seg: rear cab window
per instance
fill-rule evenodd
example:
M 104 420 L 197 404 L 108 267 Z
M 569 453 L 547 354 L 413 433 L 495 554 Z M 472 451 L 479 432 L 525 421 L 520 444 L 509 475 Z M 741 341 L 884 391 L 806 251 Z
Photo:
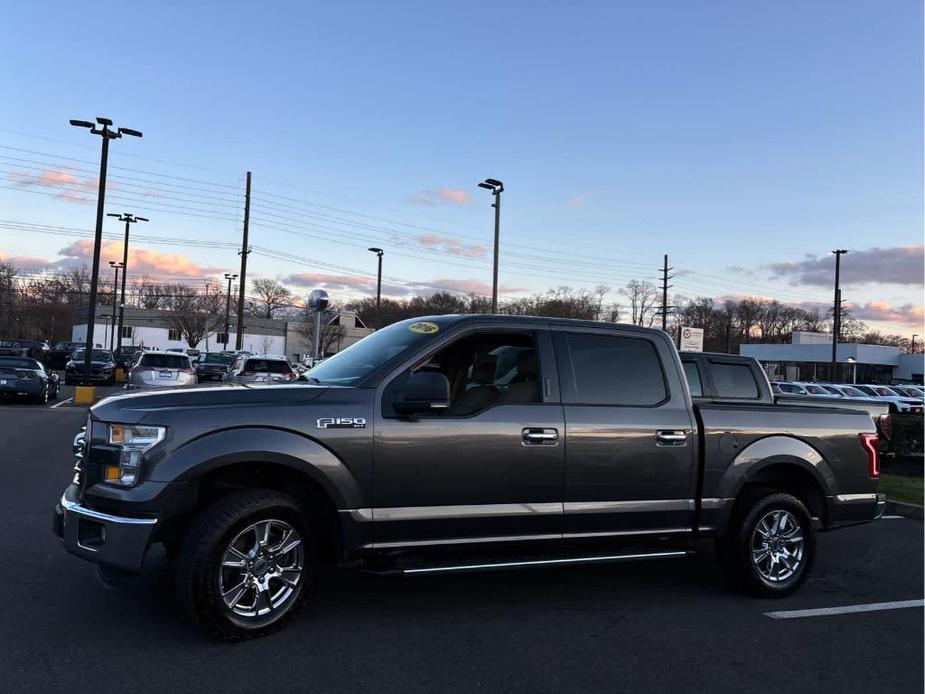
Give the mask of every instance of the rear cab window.
M 760 391 L 753 371 L 750 365 L 715 361 L 710 360 L 710 369 L 718 398 L 755 399 L 760 398 Z
M 692 361 L 684 361 L 683 366 L 686 378 L 688 382 L 691 397 L 703 397 L 703 389 L 699 369 L 696 362 Z
M 243 371 L 249 371 L 259 373 L 289 373 L 292 369 L 288 362 L 282 360 L 268 359 L 248 359 L 244 366 Z
M 650 340 L 642 338 L 591 333 L 565 333 L 562 337 L 569 356 L 570 374 L 574 390 L 570 400 L 575 404 L 644 407 L 656 406 L 668 399 L 668 388 L 656 348 Z

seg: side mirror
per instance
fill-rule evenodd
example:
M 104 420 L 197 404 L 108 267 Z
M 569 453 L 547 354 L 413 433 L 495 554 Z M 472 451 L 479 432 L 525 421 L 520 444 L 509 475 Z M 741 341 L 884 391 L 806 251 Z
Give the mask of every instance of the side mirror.
M 393 408 L 397 414 L 411 415 L 449 408 L 449 381 L 443 374 L 432 372 L 416 372 L 409 377 L 401 397 L 393 403 Z

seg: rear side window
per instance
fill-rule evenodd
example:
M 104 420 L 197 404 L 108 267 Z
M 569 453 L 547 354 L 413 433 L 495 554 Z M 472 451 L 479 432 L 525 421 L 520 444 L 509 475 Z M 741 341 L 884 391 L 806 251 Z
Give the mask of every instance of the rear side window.
M 566 338 L 576 393 L 575 403 L 632 406 L 654 406 L 667 398 L 667 389 L 657 352 L 649 340 L 606 335 L 582 334 L 568 334 Z
M 759 397 L 759 390 L 751 368 L 747 365 L 711 362 L 711 369 L 718 397 L 750 399 Z
M 694 397 L 702 397 L 703 393 L 701 380 L 698 368 L 696 362 L 684 362 L 683 366 L 688 383 L 691 396 Z
M 144 354 L 141 358 L 139 364 L 146 367 L 175 369 L 190 368 L 190 362 L 188 358 L 180 355 L 162 354 Z
M 262 373 L 289 373 L 292 369 L 287 362 L 279 360 L 257 359 L 250 359 L 245 363 L 244 371 L 250 371 Z

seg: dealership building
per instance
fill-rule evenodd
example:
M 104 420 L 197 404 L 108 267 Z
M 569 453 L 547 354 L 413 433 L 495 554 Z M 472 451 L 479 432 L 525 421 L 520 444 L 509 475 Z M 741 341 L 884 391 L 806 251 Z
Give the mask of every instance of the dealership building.
M 834 377 L 831 372 L 832 352 L 832 334 L 794 331 L 789 344 L 744 344 L 740 346 L 740 354 L 753 357 L 760 362 L 771 380 L 782 380 L 860 383 L 922 383 L 925 370 L 925 357 L 922 353 L 904 354 L 899 347 L 854 343 L 838 343 L 836 356 L 837 372 Z
M 311 351 L 311 338 L 313 326 L 309 323 L 265 318 L 247 315 L 243 326 L 242 349 L 255 354 L 270 354 L 285 355 L 295 362 Z M 125 307 L 122 330 L 122 344 L 161 351 L 173 348 L 187 349 L 191 346 L 186 343 L 172 311 Z M 356 314 L 351 312 L 341 312 L 328 320 L 321 336 L 326 354 L 334 354 L 374 331 L 365 327 Z M 108 349 L 118 344 L 118 314 L 114 327 L 112 305 L 99 305 L 94 328 L 94 343 Z M 220 351 L 226 348 L 235 350 L 236 318 L 232 314 L 229 335 L 224 334 L 223 327 L 209 332 L 195 348 L 201 351 Z M 86 341 L 88 310 L 86 306 L 77 307 L 71 339 L 76 342 Z

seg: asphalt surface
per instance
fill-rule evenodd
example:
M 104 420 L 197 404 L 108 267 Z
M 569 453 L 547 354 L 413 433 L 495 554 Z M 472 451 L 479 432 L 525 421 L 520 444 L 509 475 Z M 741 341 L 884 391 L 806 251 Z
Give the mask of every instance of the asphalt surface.
M 795 619 L 770 619 L 767 612 L 921 599 L 923 595 L 923 526 L 919 520 L 891 519 L 819 536 L 819 557 L 812 578 L 794 597 L 767 602 L 734 592 L 723 581 L 709 549 L 691 560 L 416 578 L 390 578 L 334 573 L 322 579 L 304 613 L 284 631 L 263 639 L 232 645 L 210 641 L 186 622 L 175 606 L 166 563 L 157 555 L 139 581 L 115 591 L 101 586 L 91 565 L 67 554 L 51 531 L 52 508 L 71 475 L 70 440 L 86 416 L 83 408 L 64 406 L 56 408 L 0 403 L 0 525 L 2 618 L 0 624 L 0 691 L 19 692 L 276 692 L 747 691 L 923 692 L 923 610 L 918 608 Z

